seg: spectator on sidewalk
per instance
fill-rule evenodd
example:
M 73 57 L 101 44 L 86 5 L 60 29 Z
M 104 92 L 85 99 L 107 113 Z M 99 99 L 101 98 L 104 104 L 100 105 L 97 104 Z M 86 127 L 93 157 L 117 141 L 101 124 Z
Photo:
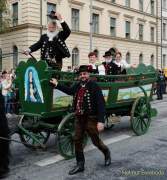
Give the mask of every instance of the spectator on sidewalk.
M 157 100 L 162 100 L 163 98 L 163 91 L 164 81 L 164 77 L 160 69 L 158 73 L 157 87 Z
M 5 74 L 5 78 L 2 82 L 1 85 L 2 83 L 2 95 L 4 96 L 5 104 L 5 111 L 7 116 L 11 116 L 12 111 L 11 107 L 12 91 L 12 81 L 10 76 L 11 75 L 6 72 Z

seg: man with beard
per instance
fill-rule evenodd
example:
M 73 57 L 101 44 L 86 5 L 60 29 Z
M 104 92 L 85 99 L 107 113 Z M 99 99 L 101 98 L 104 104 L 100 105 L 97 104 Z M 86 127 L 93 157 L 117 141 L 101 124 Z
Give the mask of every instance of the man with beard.
M 99 75 L 115 75 L 115 72 L 117 72 L 119 67 L 115 64 L 113 63 L 112 59 L 112 55 L 110 51 L 106 51 L 104 55 L 103 56 L 105 60 L 98 68 L 99 72 Z
M 111 163 L 111 161 L 110 152 L 108 148 L 102 141 L 99 136 L 99 132 L 103 130 L 104 129 L 105 103 L 104 98 L 102 92 L 100 88 L 95 81 L 90 80 L 90 73 L 92 69 L 92 66 L 89 66 L 83 65 L 79 67 L 79 80 L 81 80 L 70 87 L 69 87 L 59 84 L 57 80 L 53 78 L 50 81 L 54 87 L 70 95 L 74 95 L 74 100 L 73 105 L 76 118 L 75 127 L 75 134 L 74 138 L 75 148 L 75 152 L 77 164 L 73 169 L 69 171 L 70 176 L 71 175 L 84 171 L 84 167 L 85 161 L 83 150 L 83 142 L 84 134 L 87 133 L 90 137 L 94 145 L 104 154 L 105 160 L 104 165 L 108 167 Z
M 9 166 L 9 141 L 8 141 L 1 139 L 2 138 L 9 138 L 9 131 L 7 121 L 5 114 L 4 100 L 2 95 L 0 92 L 0 115 L 1 113 L 0 118 L 0 137 L 1 137 L 0 140 L 0 179 L 6 177 L 9 171 L 8 164 Z
M 42 35 L 39 41 L 29 47 L 29 49 L 24 51 L 23 53 L 26 55 L 30 55 L 28 54 L 38 50 L 39 49 L 41 49 L 41 59 L 46 61 L 52 68 L 61 70 L 62 66 L 62 59 L 68 57 L 70 57 L 70 53 L 65 43 L 65 41 L 69 36 L 71 32 L 71 31 L 68 26 L 59 13 L 55 12 L 55 15 L 56 19 L 60 21 L 62 27 L 62 31 L 59 31 L 58 28 L 56 21 L 52 21 L 48 23 L 48 26 L 47 33 Z

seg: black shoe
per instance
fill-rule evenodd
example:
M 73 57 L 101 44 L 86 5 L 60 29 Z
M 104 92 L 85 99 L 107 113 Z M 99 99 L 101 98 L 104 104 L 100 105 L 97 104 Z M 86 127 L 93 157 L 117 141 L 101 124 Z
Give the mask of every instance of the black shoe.
M 84 164 L 83 163 L 81 164 L 77 164 L 73 169 L 69 171 L 69 175 L 73 175 L 77 173 L 85 171 L 84 170 Z
M 111 160 L 110 151 L 108 151 L 105 155 L 105 166 L 109 166 L 111 164 Z

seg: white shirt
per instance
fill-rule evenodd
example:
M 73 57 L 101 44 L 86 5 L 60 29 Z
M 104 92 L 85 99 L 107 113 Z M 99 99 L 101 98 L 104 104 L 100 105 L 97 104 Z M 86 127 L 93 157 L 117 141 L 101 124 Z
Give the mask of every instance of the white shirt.
M 122 60 L 119 62 L 118 63 L 115 59 L 114 63 L 120 67 L 121 65 L 121 68 L 126 69 L 126 68 L 130 68 L 132 66 L 125 61 L 126 60 Z
M 98 66 L 98 69 L 99 75 L 105 75 L 105 68 L 103 64 L 102 64 Z
M 96 69 L 96 65 L 91 63 L 88 64 L 91 65 L 93 69 Z
M 9 89 L 11 86 L 11 82 L 6 80 L 4 80 L 1 82 L 2 88 L 2 94 L 3 96 L 7 96 L 8 92 L 10 92 L 10 89 Z

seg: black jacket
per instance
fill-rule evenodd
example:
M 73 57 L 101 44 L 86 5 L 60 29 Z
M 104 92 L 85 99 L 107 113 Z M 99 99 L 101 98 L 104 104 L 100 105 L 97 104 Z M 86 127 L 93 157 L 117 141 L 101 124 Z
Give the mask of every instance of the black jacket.
M 86 87 L 88 90 L 90 94 L 90 99 L 91 111 L 88 111 L 86 108 L 85 110 L 87 113 L 87 115 L 92 115 L 97 117 L 98 121 L 104 123 L 105 121 L 104 116 L 105 118 L 105 103 L 104 98 L 102 92 L 100 88 L 97 84 L 96 82 L 90 80 L 86 85 Z M 77 99 L 77 95 L 81 86 L 81 82 L 79 82 L 74 84 L 70 87 L 64 85 L 58 84 L 56 88 L 64 92 L 69 95 L 73 95 L 74 97 L 74 104 L 73 102 L 74 112 L 76 109 Z M 87 109 L 89 101 L 88 103 L 86 99 L 85 99 L 83 103 L 85 104 L 85 109 L 86 107 Z
M 7 120 L 5 113 L 4 98 L 0 92 L 0 136 L 8 137 L 9 132 Z
M 113 62 L 112 61 L 108 64 L 106 64 L 106 62 L 101 63 L 104 65 L 106 71 L 106 75 L 117 75 L 122 74 L 121 69 L 121 65 L 120 67 Z
M 0 170 L 8 170 L 9 160 L 9 153 L 10 155 L 9 148 L 9 141 L 3 140 L 0 139 Z M 9 131 L 8 124 L 5 114 L 4 100 L 2 95 L 0 92 L 0 137 L 9 138 Z
M 63 22 L 62 24 L 61 22 L 62 28 L 63 30 L 59 32 L 57 36 L 53 38 L 53 41 L 49 41 L 47 34 L 43 34 L 40 38 L 40 40 L 31 46 L 29 47 L 31 51 L 31 52 L 38 51 L 36 50 L 41 49 L 41 59 L 44 60 L 47 58 L 46 51 L 47 53 L 47 49 L 50 49 L 48 50 L 52 57 L 53 58 L 55 58 L 58 62 L 62 61 L 62 59 L 66 57 L 70 57 L 70 53 L 65 43 L 65 41 L 69 36 L 71 32 L 71 31 L 66 23 L 67 22 Z

